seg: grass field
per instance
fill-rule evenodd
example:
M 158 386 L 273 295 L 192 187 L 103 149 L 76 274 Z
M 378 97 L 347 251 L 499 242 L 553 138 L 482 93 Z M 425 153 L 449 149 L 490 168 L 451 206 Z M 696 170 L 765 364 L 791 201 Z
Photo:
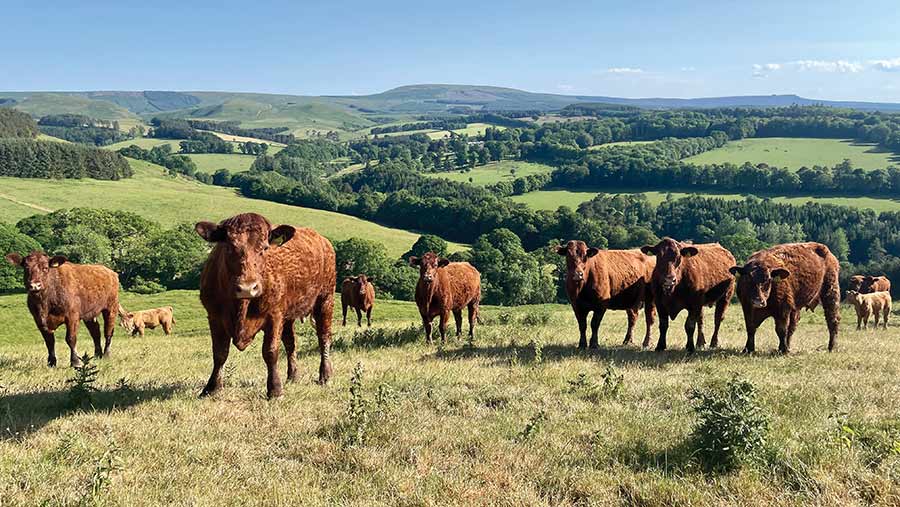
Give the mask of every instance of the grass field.
M 487 127 L 490 127 L 494 125 L 483 123 L 469 123 L 465 128 L 452 130 L 452 132 L 462 135 L 464 134 L 472 137 L 482 135 Z M 441 131 L 436 131 L 428 134 L 431 139 L 438 139 L 450 136 L 450 131 L 445 130 Z M 498 126 L 495 127 L 503 131 L 506 127 Z
M 422 173 L 427 176 L 447 179 L 451 181 L 470 183 L 481 186 L 496 183 L 504 180 L 511 181 L 519 177 L 551 172 L 553 168 L 543 164 L 518 161 L 500 161 L 477 167 L 468 172 L 457 171 L 434 173 Z M 514 175 L 509 171 L 516 170 Z
M 797 138 L 755 138 L 729 142 L 723 147 L 684 159 L 684 161 L 698 164 L 725 163 L 743 164 L 744 162 L 763 163 L 773 166 L 797 169 L 804 166 L 810 167 L 817 165 L 830 167 L 840 163 L 845 159 L 850 159 L 855 168 L 872 169 L 885 168 L 891 165 L 900 165 L 898 157 L 890 152 L 885 152 L 874 145 L 860 144 L 848 140 Z
M 898 330 L 852 332 L 847 311 L 837 352 L 825 353 L 826 334 L 821 312 L 802 314 L 791 356 L 773 355 L 776 341 L 770 320 L 758 333 L 758 355 L 739 355 L 745 337 L 739 308 L 730 308 L 722 329 L 722 349 L 685 356 L 680 318 L 670 329 L 672 350 L 661 353 L 620 345 L 625 323 L 623 312 L 608 312 L 601 329 L 601 351 L 576 351 L 576 329 L 569 310 L 561 305 L 484 309 L 473 348 L 453 339 L 442 349 L 424 344 L 413 303 L 376 302 L 372 333 L 334 326 L 334 376 L 328 388 L 313 384 L 319 361 L 310 324 L 299 325 L 299 382 L 285 385 L 285 397 L 267 403 L 260 336 L 243 353 L 233 350 L 226 365 L 224 391 L 209 400 L 196 398 L 209 375 L 211 356 L 206 320 L 195 292 L 172 292 L 154 296 L 123 295 L 127 309 L 174 305 L 177 322 L 173 338 L 152 330 L 144 339 L 115 335 L 112 357 L 96 361 L 99 373 L 88 409 L 72 409 L 67 349 L 60 337 L 56 344 L 60 368 L 45 367 L 46 352 L 20 295 L 0 296 L 0 356 L 2 376 L 0 459 L 0 497 L 5 505 L 446 505 L 797 506 L 897 505 L 900 428 L 895 407 L 900 406 Z M 687 392 L 736 374 L 755 383 L 771 428 L 762 460 L 730 473 L 705 472 L 696 464 L 688 438 L 694 419 Z M 363 372 L 351 396 L 351 373 L 358 363 Z M 548 324 L 522 324 L 534 315 L 547 315 Z M 78 352 L 91 349 L 82 329 Z M 513 324 L 499 324 L 505 313 Z M 278 364 L 283 378 L 285 357 Z
M 632 146 L 652 143 L 653 141 L 621 141 L 617 142 L 613 142 L 597 145 L 591 146 L 588 150 L 594 150 L 603 149 L 611 147 L 624 146 Z
M 412 232 L 385 227 L 343 214 L 288 205 L 241 197 L 232 189 L 202 184 L 195 181 L 167 176 L 161 167 L 143 161 L 129 160 L 136 173 L 135 177 L 119 181 L 81 180 L 52 180 L 0 178 L 0 221 L 13 222 L 46 209 L 78 207 L 95 207 L 130 211 L 167 225 L 186 221 L 217 220 L 242 212 L 254 211 L 264 215 L 274 222 L 311 227 L 333 240 L 343 240 L 352 237 L 362 237 L 383 243 L 393 257 L 405 253 L 419 235 Z M 451 249 L 457 250 L 464 247 L 453 242 Z M 9 199 L 18 200 L 19 204 L 11 203 Z
M 204 172 L 211 174 L 217 170 L 222 168 L 227 169 L 233 173 L 248 171 L 256 158 L 254 155 L 232 154 L 190 154 L 189 157 L 196 165 L 198 170 Z
M 114 151 L 123 148 L 133 145 L 135 145 L 148 150 L 156 146 L 160 146 L 166 144 L 170 145 L 172 153 L 177 153 L 180 149 L 180 142 L 183 140 L 161 139 L 143 137 L 145 138 L 136 138 L 105 146 L 104 148 Z

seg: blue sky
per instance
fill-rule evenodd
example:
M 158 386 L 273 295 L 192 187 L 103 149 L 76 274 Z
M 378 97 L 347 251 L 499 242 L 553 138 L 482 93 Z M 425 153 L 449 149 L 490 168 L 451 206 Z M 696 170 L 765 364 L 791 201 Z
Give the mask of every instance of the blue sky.
M 639 97 L 690 97 L 755 94 L 794 93 L 812 98 L 900 102 L 900 13 L 895 0 L 817 1 L 694 1 L 688 0 L 567 2 L 497 1 L 408 2 L 374 1 L 283 2 L 249 1 L 41 1 L 0 0 L 4 29 L 0 33 L 0 90 L 133 90 L 154 89 L 247 91 L 307 94 L 365 94 L 413 83 L 491 84 L 544 92 Z

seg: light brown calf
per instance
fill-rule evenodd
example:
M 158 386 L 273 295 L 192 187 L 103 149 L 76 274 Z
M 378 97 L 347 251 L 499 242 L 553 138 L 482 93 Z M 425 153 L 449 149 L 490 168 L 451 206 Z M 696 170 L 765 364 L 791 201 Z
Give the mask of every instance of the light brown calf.
M 145 310 L 134 312 L 129 312 L 120 306 L 119 309 L 119 315 L 121 324 L 132 336 L 137 335 L 144 336 L 145 329 L 154 329 L 160 325 L 164 332 L 167 336 L 171 334 L 175 322 L 173 307 L 169 306 L 149 310 Z
M 892 304 L 890 293 L 886 291 L 875 292 L 866 294 L 861 294 L 855 291 L 851 290 L 847 292 L 847 301 L 854 305 L 858 317 L 857 330 L 864 329 L 868 329 L 868 323 L 870 316 L 874 316 L 874 328 L 878 329 L 879 323 L 879 318 L 883 316 L 883 328 L 887 330 L 888 317 L 892 308 Z

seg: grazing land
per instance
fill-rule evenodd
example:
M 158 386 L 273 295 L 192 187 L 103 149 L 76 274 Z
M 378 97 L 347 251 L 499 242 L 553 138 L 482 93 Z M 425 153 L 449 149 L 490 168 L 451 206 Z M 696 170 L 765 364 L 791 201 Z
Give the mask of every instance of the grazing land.
M 545 164 L 517 161 L 500 161 L 477 167 L 468 172 L 455 171 L 434 173 L 422 173 L 428 176 L 442 178 L 457 182 L 469 183 L 482 186 L 503 181 L 512 181 L 516 178 L 528 176 L 533 174 L 550 173 L 554 168 Z M 511 174 L 511 170 L 516 171 Z
M 856 143 L 849 140 L 801 138 L 752 138 L 729 142 L 723 147 L 684 159 L 684 161 L 699 164 L 725 163 L 742 164 L 748 161 L 755 164 L 764 163 L 773 166 L 797 169 L 804 166 L 809 167 L 816 165 L 831 167 L 840 163 L 845 159 L 850 159 L 854 167 L 869 170 L 883 168 L 893 165 L 900 165 L 897 156 L 874 145 Z
M 613 142 L 597 145 L 592 146 L 588 149 L 593 150 L 604 149 L 606 148 L 620 146 L 632 146 L 646 144 L 650 144 L 656 141 L 620 141 L 618 142 Z
M 352 237 L 361 237 L 383 243 L 393 257 L 401 255 L 415 242 L 419 235 L 408 231 L 390 228 L 343 214 L 245 198 L 237 195 L 233 189 L 213 186 L 179 177 L 169 177 L 163 168 L 144 161 L 128 160 L 135 172 L 135 177 L 118 181 L 25 179 L 4 177 L 0 179 L 0 212 L 0 220 L 9 223 L 40 212 L 38 208 L 53 209 L 77 207 L 94 207 L 130 211 L 168 226 L 187 221 L 208 220 L 219 220 L 238 213 L 252 211 L 262 214 L 274 222 L 311 227 L 333 240 L 343 240 Z M 462 245 L 452 243 L 451 250 L 462 249 Z M 10 199 L 30 204 L 31 206 L 12 203 Z
M 583 202 L 590 200 L 597 195 L 598 191 L 542 190 L 511 197 L 514 201 L 526 204 L 535 209 L 554 210 L 561 206 L 567 206 L 574 209 Z M 809 202 L 813 202 L 872 209 L 877 212 L 890 211 L 900 211 L 900 200 L 884 198 L 856 197 L 821 197 L 799 196 L 773 196 L 769 198 L 775 202 L 799 205 Z M 647 197 L 649 202 L 655 205 L 665 201 L 668 195 L 676 199 L 696 195 L 733 200 L 746 198 L 748 194 L 724 194 L 650 191 L 642 192 Z M 628 193 L 639 193 L 632 190 L 612 189 L 606 189 L 602 191 L 607 194 Z
M 142 138 L 136 138 L 108 145 L 104 147 L 105 149 L 116 150 L 130 146 L 135 145 L 148 150 L 154 147 L 169 144 L 172 153 L 177 153 L 180 149 L 180 145 L 181 139 L 176 140 L 170 139 L 161 139 L 144 137 Z
M 769 320 L 758 333 L 759 354 L 742 356 L 744 333 L 739 308 L 730 308 L 723 326 L 721 350 L 684 355 L 680 318 L 672 327 L 672 350 L 660 353 L 619 345 L 625 329 L 624 312 L 608 312 L 601 329 L 601 351 L 576 351 L 577 331 L 569 309 L 559 304 L 510 308 L 485 307 L 474 346 L 453 339 L 442 349 L 424 344 L 414 303 L 377 301 L 371 331 L 334 327 L 334 377 L 328 388 L 314 385 L 318 358 L 311 325 L 298 323 L 299 382 L 285 385 L 285 398 L 267 403 L 260 336 L 242 353 L 233 349 L 225 368 L 225 389 L 212 399 L 196 398 L 210 373 L 211 353 L 206 320 L 195 291 L 175 291 L 152 296 L 122 295 L 129 310 L 174 305 L 177 322 L 172 338 L 155 329 L 142 339 L 128 337 L 117 327 L 110 358 L 98 360 L 99 373 L 85 408 L 75 409 L 63 339 L 55 343 L 62 367 L 46 368 L 45 349 L 20 294 L 0 297 L 0 356 L 2 363 L 0 495 L 8 505 L 152 505 L 293 504 L 302 498 L 304 505 L 426 505 L 438 497 L 442 505 L 689 505 L 694 506 L 747 505 L 894 505 L 900 491 L 898 480 L 900 428 L 895 411 L 900 401 L 897 326 L 886 332 L 853 332 L 851 311 L 846 308 L 838 351 L 827 354 L 822 310 L 802 315 L 791 356 L 772 354 L 777 342 Z M 688 390 L 737 375 L 754 382 L 771 427 L 762 461 L 730 473 L 703 472 L 693 459 L 688 436 L 694 421 Z M 351 377 L 357 364 L 362 370 L 351 395 Z M 82 330 L 78 347 L 84 353 L 90 341 Z
M 450 136 L 450 132 L 462 135 L 464 134 L 473 137 L 483 134 L 487 127 L 492 127 L 493 125 L 485 123 L 469 123 L 465 128 L 459 129 L 455 129 L 451 131 L 444 130 L 442 131 L 435 131 L 428 134 L 432 139 L 438 139 Z M 493 127 L 503 130 L 507 127 L 497 126 Z
M 212 153 L 208 154 L 188 154 L 189 158 L 196 164 L 198 170 L 204 172 L 211 174 L 220 169 L 227 169 L 232 173 L 243 172 L 248 171 L 256 158 L 254 155 L 234 154 L 223 154 Z

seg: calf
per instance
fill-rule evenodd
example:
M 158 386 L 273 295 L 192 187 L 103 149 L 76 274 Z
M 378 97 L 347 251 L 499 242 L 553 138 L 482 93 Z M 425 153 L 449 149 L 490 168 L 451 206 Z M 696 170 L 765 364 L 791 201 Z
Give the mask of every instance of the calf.
M 480 272 L 467 262 L 453 262 L 439 257 L 431 251 L 420 257 L 411 256 L 408 263 L 420 269 L 420 277 L 416 287 L 415 298 L 424 326 L 426 341 L 431 342 L 432 322 L 435 316 L 439 317 L 439 329 L 442 343 L 445 343 L 447 322 L 452 310 L 455 320 L 457 337 L 461 336 L 462 322 L 462 309 L 468 307 L 469 336 L 474 339 L 474 329 L 478 313 L 481 295 Z
M 365 312 L 367 320 L 367 325 L 371 328 L 371 314 L 374 303 L 375 295 L 373 281 L 375 279 L 367 278 L 365 274 L 361 274 L 355 277 L 350 277 L 343 280 L 341 293 L 342 315 L 343 315 L 342 326 L 346 326 L 347 311 L 348 306 L 356 310 L 358 321 L 358 327 L 361 327 L 362 313 Z
M 287 357 L 287 374 L 289 382 L 297 379 L 294 321 L 311 315 L 315 323 L 320 352 L 319 383 L 326 384 L 332 373 L 330 353 L 336 270 L 334 249 L 329 241 L 311 229 L 282 225 L 274 228 L 267 219 L 254 213 L 236 215 L 219 223 L 199 222 L 195 227 L 198 234 L 215 245 L 201 273 L 200 299 L 207 312 L 212 341 L 213 357 L 213 371 L 200 396 L 212 394 L 222 388 L 222 369 L 228 357 L 231 341 L 239 351 L 244 351 L 259 331 L 264 331 L 262 354 L 267 367 L 267 397 L 282 396 L 282 383 L 277 371 L 280 341 L 284 341 Z
M 667 346 L 666 340 L 669 320 L 675 318 L 682 309 L 687 309 L 688 315 L 684 325 L 687 337 L 686 350 L 690 353 L 694 353 L 695 347 L 693 336 L 696 327 L 698 331 L 697 347 L 704 347 L 706 342 L 703 330 L 702 307 L 715 305 L 714 330 L 710 345 L 713 349 L 718 347 L 718 336 L 721 323 L 734 291 L 734 278 L 729 271 L 735 260 L 732 254 L 717 243 L 692 245 L 679 242 L 670 238 L 665 238 L 654 246 L 647 245 L 640 248 L 644 254 L 657 257 L 651 285 L 659 318 L 660 335 L 656 350 L 665 350 Z
M 852 290 L 862 294 L 885 291 L 890 292 L 891 288 L 890 280 L 884 276 L 878 276 L 876 277 L 864 275 L 853 275 L 849 281 L 848 290 Z
M 120 306 L 119 309 L 119 314 L 122 326 L 133 336 L 137 335 L 144 336 L 145 329 L 154 329 L 160 325 L 164 332 L 167 336 L 171 334 L 175 322 L 173 307 L 169 306 L 148 310 L 133 312 L 129 312 Z
M 808 242 L 778 245 L 752 254 L 744 266 L 733 266 L 730 271 L 738 276 L 738 297 L 742 306 L 747 332 L 746 353 L 755 352 L 755 333 L 760 324 L 771 315 L 775 321 L 775 327 L 779 340 L 779 351 L 786 354 L 790 351 L 792 336 L 796 328 L 802 307 L 813 310 L 820 302 L 823 306 L 829 333 L 828 351 L 832 351 L 835 347 L 840 318 L 839 262 L 824 244 Z
M 83 364 L 76 351 L 77 334 L 79 321 L 83 321 L 93 339 L 95 356 L 100 357 L 108 356 L 115 325 L 115 317 L 118 307 L 118 275 L 108 268 L 98 265 L 83 265 L 68 263 L 65 256 L 49 257 L 41 252 L 33 252 L 24 258 L 17 253 L 10 253 L 5 257 L 11 264 L 23 267 L 25 287 L 28 291 L 27 304 L 37 326 L 44 339 L 48 353 L 47 363 L 51 368 L 56 366 L 54 331 L 64 323 L 66 327 L 66 342 L 70 349 L 70 363 L 72 367 L 79 367 Z M 101 348 L 101 332 L 97 317 L 102 315 L 104 323 L 105 348 Z
M 639 309 L 643 306 L 645 310 L 646 331 L 642 346 L 648 347 L 654 316 L 653 295 L 650 286 L 656 258 L 644 255 L 638 250 L 601 250 L 589 247 L 582 241 L 570 241 L 566 244 L 555 247 L 556 253 L 566 258 L 567 269 L 566 280 L 566 291 L 579 327 L 579 348 L 585 348 L 589 345 L 586 339 L 587 316 L 592 310 L 590 349 L 598 348 L 598 329 L 605 313 L 609 309 L 627 311 L 628 327 L 623 344 L 631 343 Z
M 869 317 L 874 315 L 874 326 L 877 330 L 879 323 L 879 318 L 883 315 L 883 328 L 887 330 L 888 317 L 892 309 L 892 303 L 890 293 L 886 291 L 882 291 L 864 294 L 851 290 L 847 291 L 847 301 L 854 305 L 858 319 L 857 326 L 857 330 L 864 329 L 868 329 L 868 325 Z

